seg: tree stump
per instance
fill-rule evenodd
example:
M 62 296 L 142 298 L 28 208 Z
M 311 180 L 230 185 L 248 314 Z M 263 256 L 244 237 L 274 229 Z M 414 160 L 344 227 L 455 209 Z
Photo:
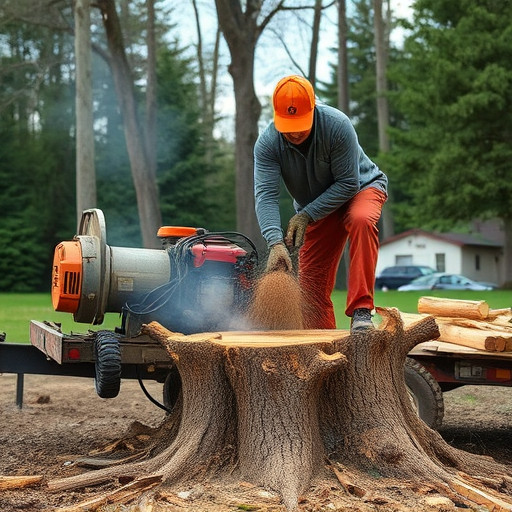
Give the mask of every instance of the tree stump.
M 355 335 L 342 331 L 298 331 L 228 332 L 185 336 L 170 332 L 154 322 L 144 327 L 144 332 L 163 345 L 176 364 L 182 380 L 182 399 L 166 421 L 169 443 L 151 459 L 48 482 L 49 490 L 73 489 L 123 477 L 123 482 L 157 476 L 171 486 L 184 481 L 235 479 L 277 491 L 286 510 L 295 510 L 318 478 L 331 478 L 332 484 L 360 504 L 380 487 L 385 495 L 386 479 L 395 479 L 416 490 L 423 488 L 473 505 L 485 498 L 512 506 L 510 469 L 486 457 L 471 455 L 453 448 L 419 419 L 412 408 L 403 376 L 406 355 L 418 343 L 437 338 L 439 331 L 432 316 L 404 329 L 397 309 L 378 310 L 383 318 L 380 328 Z M 495 489 L 489 492 L 490 481 Z

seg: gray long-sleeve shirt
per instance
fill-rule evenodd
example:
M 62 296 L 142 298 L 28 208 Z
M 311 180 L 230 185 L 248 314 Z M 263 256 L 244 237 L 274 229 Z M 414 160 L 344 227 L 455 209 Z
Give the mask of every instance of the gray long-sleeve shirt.
M 281 178 L 294 201 L 294 206 L 297 212 L 304 211 L 315 221 L 328 215 L 348 201 L 359 191 L 368 187 L 374 187 L 387 192 L 387 177 L 365 153 L 359 145 L 356 133 L 348 117 L 340 111 L 327 105 L 316 104 L 311 144 L 306 154 L 302 154 L 298 147 L 286 140 L 283 135 L 276 130 L 273 122 L 261 133 L 255 145 L 254 154 L 254 176 L 256 213 L 262 234 L 269 246 L 281 241 L 283 237 L 279 208 L 279 201 Z

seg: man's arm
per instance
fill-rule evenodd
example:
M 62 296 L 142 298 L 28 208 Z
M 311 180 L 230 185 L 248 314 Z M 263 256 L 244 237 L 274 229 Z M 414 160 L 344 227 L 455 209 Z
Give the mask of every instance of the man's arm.
M 283 241 L 283 237 L 279 207 L 279 202 L 281 178 L 280 166 L 275 156 L 275 148 L 271 147 L 269 138 L 263 134 L 258 140 L 255 145 L 254 154 L 254 184 L 255 204 L 256 214 L 262 235 L 270 246 Z

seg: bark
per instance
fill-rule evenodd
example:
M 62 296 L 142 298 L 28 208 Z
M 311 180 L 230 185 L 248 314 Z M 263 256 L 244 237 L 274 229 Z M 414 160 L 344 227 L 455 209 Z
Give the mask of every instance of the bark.
M 458 495 L 461 488 L 468 494 L 486 489 L 490 482 L 498 483 L 501 492 L 493 491 L 495 499 L 510 503 L 512 480 L 506 476 L 511 470 L 486 457 L 471 455 L 453 448 L 418 418 L 412 408 L 403 377 L 403 366 L 407 354 L 417 343 L 434 338 L 439 334 L 434 318 L 428 317 L 404 329 L 398 310 L 379 310 L 384 319 L 381 328 L 356 335 L 343 331 L 280 331 L 228 332 L 185 336 L 170 332 L 154 321 L 142 330 L 164 346 L 176 364 L 182 378 L 182 403 L 166 422 L 168 443 L 160 453 L 149 460 L 96 471 L 47 484 L 50 489 L 68 489 L 114 480 L 121 475 L 139 480 L 154 477 L 172 486 L 187 481 L 217 481 L 220 489 L 233 479 L 272 489 L 280 494 L 285 510 L 295 510 L 310 490 L 311 484 L 326 476 L 325 462 L 332 469 L 329 487 L 343 485 L 358 500 L 364 499 L 369 488 L 386 490 L 386 479 L 401 479 L 414 489 L 427 488 L 471 504 L 472 498 Z
M 101 0 L 98 4 L 101 10 L 103 22 L 105 28 L 110 56 L 110 62 L 123 121 L 125 136 L 137 201 L 143 243 L 144 247 L 157 248 L 160 244 L 156 234 L 162 222 L 159 205 L 159 197 L 157 185 L 151 170 L 151 165 L 147 153 L 144 134 L 140 125 L 131 72 L 126 56 L 122 32 L 114 0 Z
M 75 78 L 76 90 L 75 94 L 76 98 L 76 191 L 77 225 L 78 226 L 84 210 L 96 207 L 96 188 L 93 113 L 92 88 L 92 64 L 90 26 L 90 0 L 77 0 L 75 4 L 75 49 L 76 67 Z

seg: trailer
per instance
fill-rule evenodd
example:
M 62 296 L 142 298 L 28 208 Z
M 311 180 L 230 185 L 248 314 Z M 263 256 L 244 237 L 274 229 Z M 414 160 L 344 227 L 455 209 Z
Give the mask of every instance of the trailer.
M 168 411 L 172 410 L 181 390 L 180 376 L 171 358 L 161 346 L 147 336 L 140 334 L 141 326 L 156 320 L 169 330 L 185 334 L 242 330 L 239 324 L 233 328 L 233 320 L 242 316 L 250 300 L 258 257 L 255 246 L 248 238 L 238 233 L 211 233 L 202 228 L 162 227 L 158 234 L 162 241 L 162 249 L 111 247 L 106 242 L 106 224 L 101 210 L 93 209 L 83 213 L 78 232 L 72 240 L 60 243 L 55 249 L 52 276 L 52 300 L 55 310 L 71 313 L 76 323 L 100 325 L 106 312 L 115 312 L 121 315 L 120 326 L 114 330 L 90 330 L 86 333 L 64 333 L 58 324 L 33 320 L 30 325 L 30 345 L 7 343 L 0 338 L 0 372 L 18 374 L 16 401 L 21 408 L 23 395 L 23 375 L 27 373 L 92 377 L 97 394 L 103 398 L 114 398 L 119 392 L 122 379 L 138 379 L 146 396 L 158 406 Z M 413 405 L 421 418 L 434 429 L 441 425 L 444 412 L 443 393 L 465 384 L 512 386 L 512 339 L 510 351 L 490 352 L 438 341 L 419 344 L 411 351 L 404 367 L 405 380 Z M 142 381 L 150 379 L 163 383 L 162 399 L 149 396 Z M 340 331 L 340 338 L 347 335 L 349 331 Z
M 120 351 L 118 357 L 97 359 L 95 349 L 95 341 L 100 331 L 95 332 L 91 331 L 84 335 L 63 333 L 58 326 L 49 322 L 30 321 L 31 344 L 0 342 L 0 373 L 17 374 L 15 402 L 18 407 L 23 408 L 24 378 L 25 374 L 56 376 L 82 377 L 93 379 L 97 394 L 104 399 L 117 396 L 122 379 L 134 379 L 138 380 L 144 393 L 156 405 L 166 410 L 170 410 L 177 399 L 179 388 L 174 381 L 179 377 L 174 365 L 163 348 L 146 337 L 132 340 L 123 340 L 118 346 Z M 143 384 L 147 379 L 163 383 L 163 397 L 151 397 Z
M 30 324 L 31 345 L 0 342 L 0 373 L 17 373 L 16 403 L 21 408 L 23 403 L 23 383 L 25 374 L 40 374 L 58 376 L 88 377 L 93 379 L 96 392 L 103 398 L 111 398 L 117 396 L 123 379 L 137 379 L 147 397 L 157 406 L 167 411 L 171 411 L 180 393 L 181 381 L 176 367 L 163 347 L 145 335 L 124 337 L 110 331 L 90 331 L 85 334 L 64 334 L 58 325 L 33 320 Z M 434 340 L 417 345 L 409 354 L 404 370 L 405 381 L 409 391 L 412 403 L 420 417 L 433 429 L 441 426 L 444 413 L 443 393 L 465 385 L 512 386 L 512 352 L 488 352 Z M 143 384 L 147 379 L 162 383 L 162 396 L 151 397 Z M 109 348 L 107 357 L 97 356 L 98 339 L 103 336 L 115 341 Z M 340 336 L 347 335 L 348 331 L 340 331 Z

